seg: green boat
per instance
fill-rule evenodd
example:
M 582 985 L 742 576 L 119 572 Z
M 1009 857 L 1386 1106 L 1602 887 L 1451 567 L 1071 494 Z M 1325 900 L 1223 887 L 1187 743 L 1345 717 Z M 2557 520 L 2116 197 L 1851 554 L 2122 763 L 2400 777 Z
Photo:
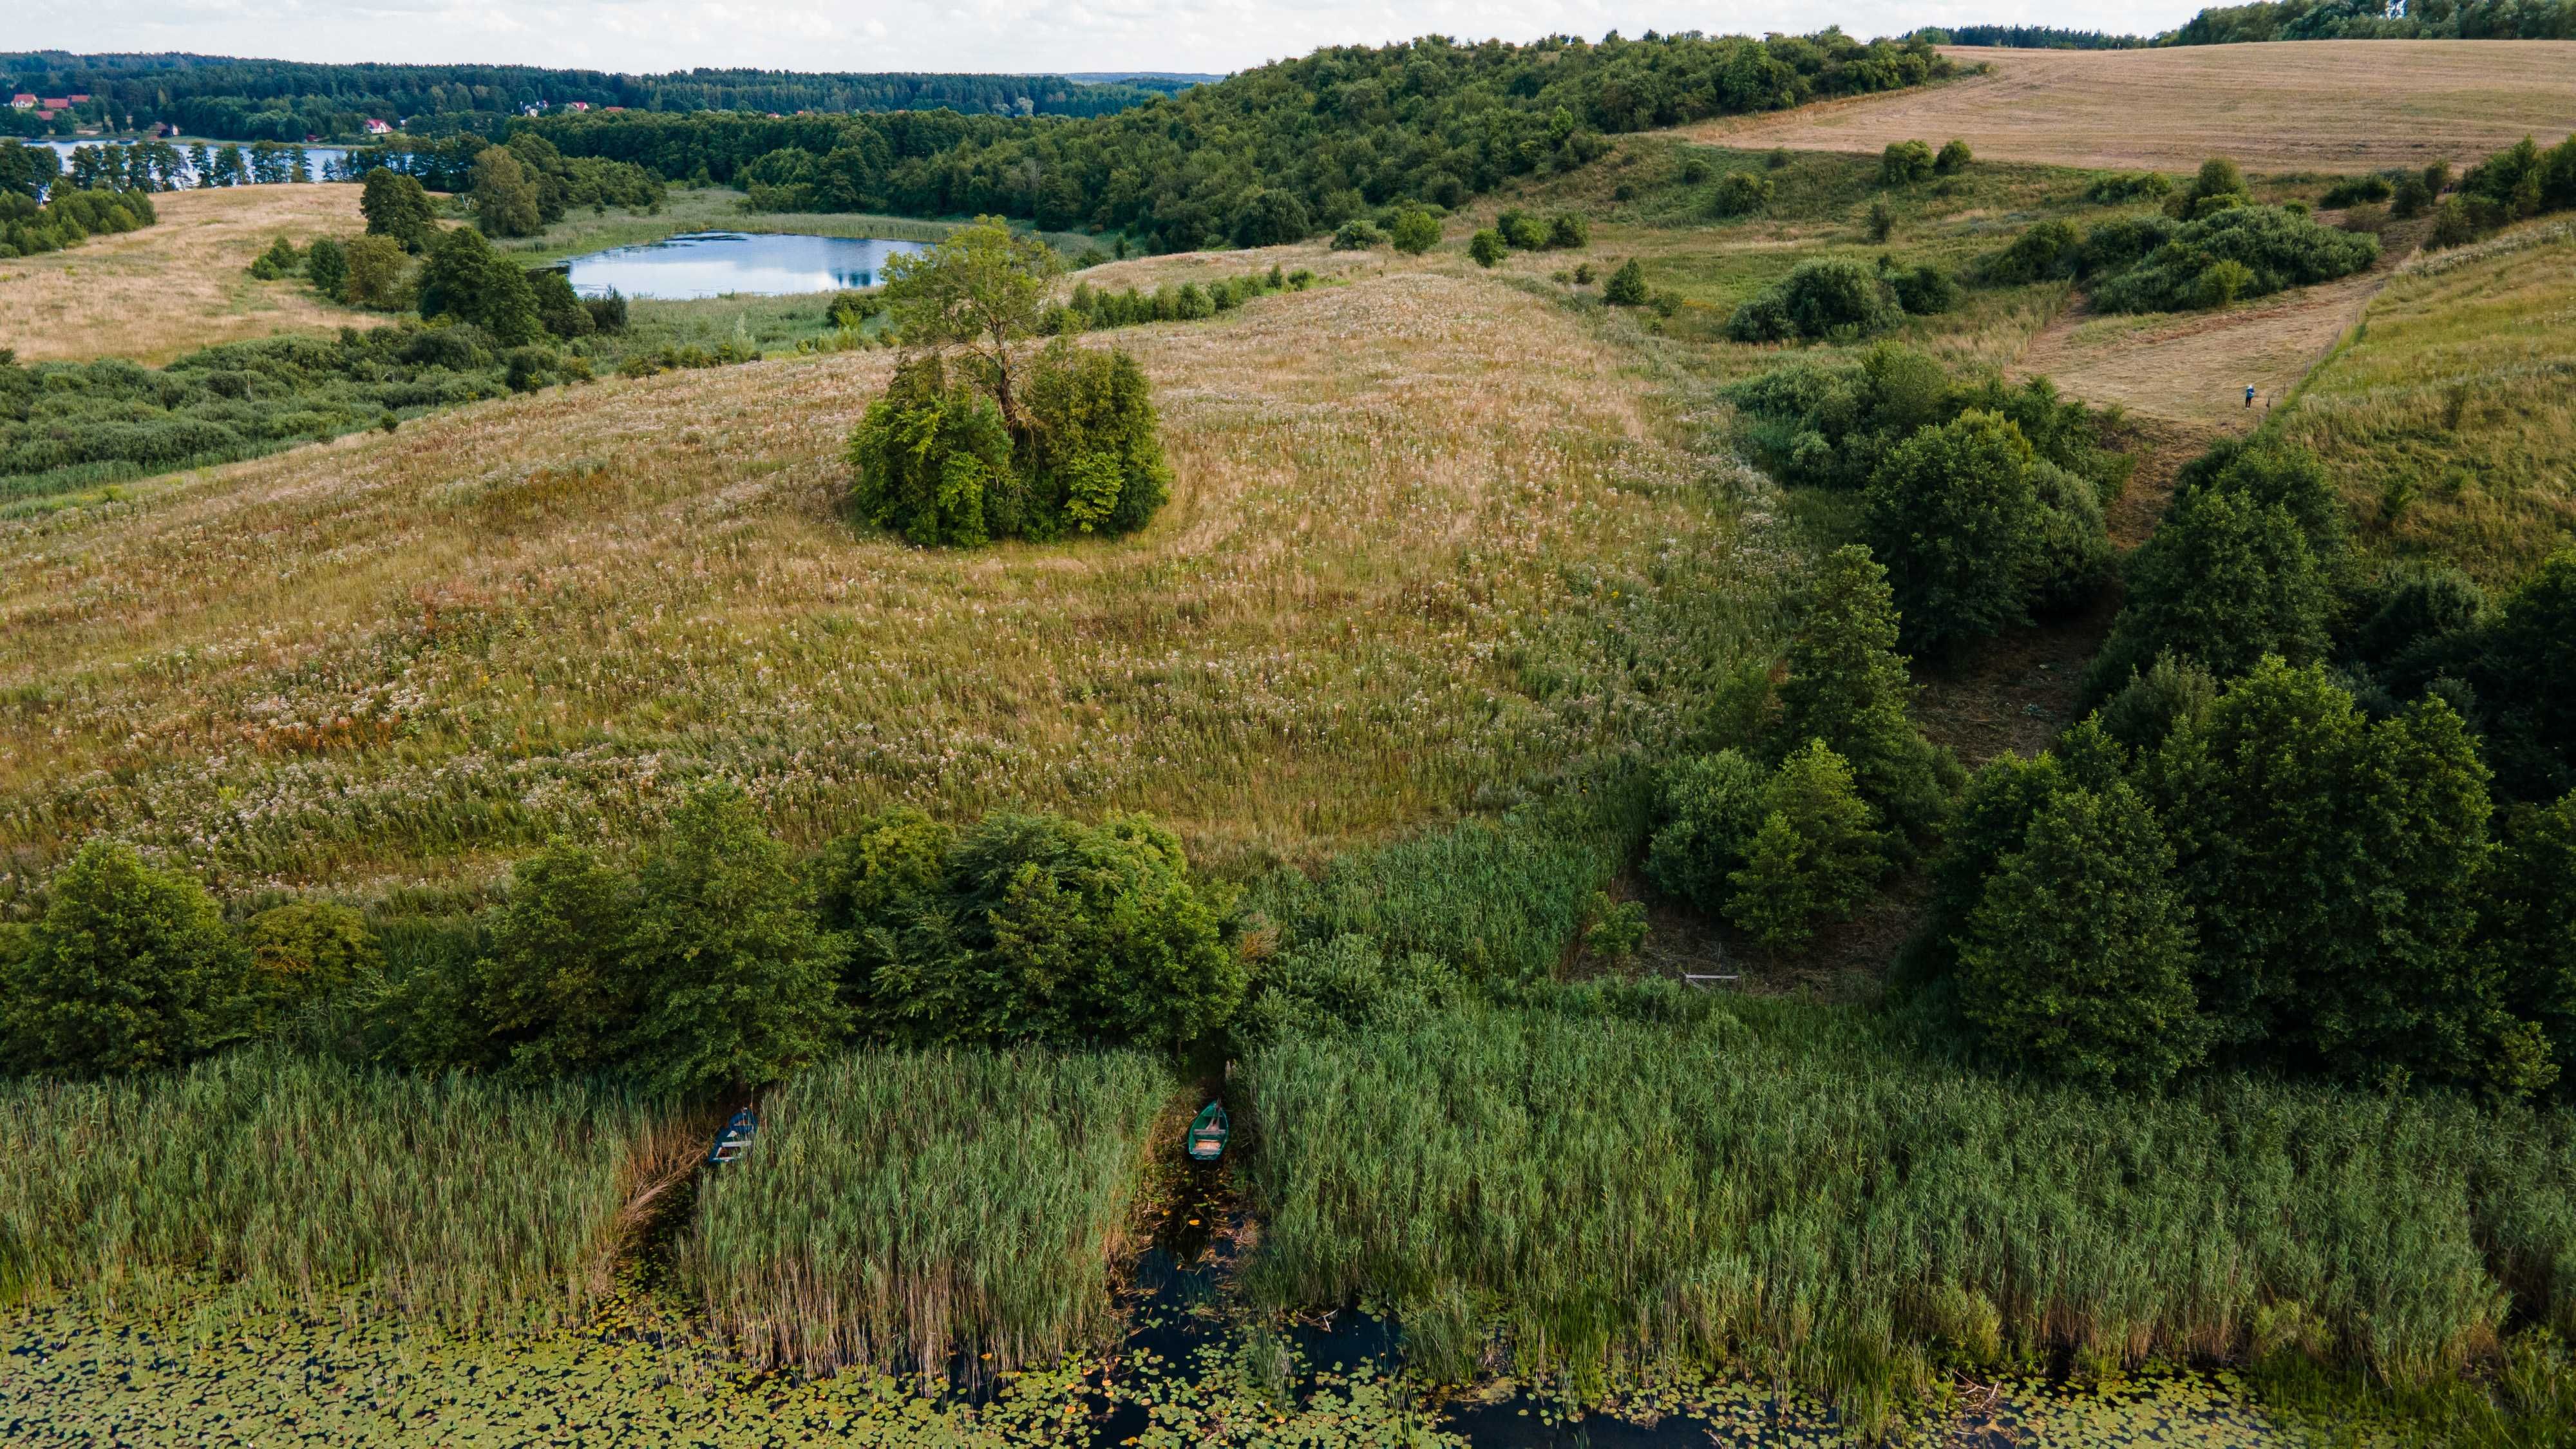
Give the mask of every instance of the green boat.
M 1188 1157 L 1194 1161 L 1211 1162 L 1221 1159 L 1230 1129 L 1228 1117 L 1220 1102 L 1210 1101 L 1197 1116 L 1186 1133 L 1185 1148 Z

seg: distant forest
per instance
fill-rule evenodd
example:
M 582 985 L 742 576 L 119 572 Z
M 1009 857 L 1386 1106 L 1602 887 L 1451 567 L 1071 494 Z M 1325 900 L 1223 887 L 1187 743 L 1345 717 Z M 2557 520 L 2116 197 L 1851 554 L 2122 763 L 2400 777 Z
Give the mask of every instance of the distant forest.
M 2576 0 L 2413 0 L 2403 18 L 2388 17 L 2386 0 L 2258 0 L 2241 6 L 2206 8 L 2178 29 L 2152 38 L 2019 25 L 1978 25 L 1917 31 L 1915 38 L 1937 45 L 2070 49 L 2115 49 L 2328 39 L 2576 39 Z
M 74 54 L 0 53 L 0 88 L 51 98 L 85 94 L 91 98 L 75 109 L 86 123 L 138 128 L 166 122 L 186 134 L 216 139 L 296 141 L 357 135 L 367 119 L 408 120 L 413 134 L 440 135 L 488 129 L 528 107 L 613 106 L 642 111 L 871 112 L 947 109 L 969 114 L 1101 116 L 1186 87 L 1186 80 L 1144 77 L 1122 83 L 1085 83 L 1054 76 L 983 74 L 837 73 L 705 69 L 650 75 L 514 66 L 364 64 L 332 65 L 177 54 Z
M 1167 252 L 1227 241 L 1248 246 L 1298 239 L 1383 206 L 1420 201 L 1448 208 L 1511 177 L 1574 169 L 1605 151 L 1604 137 L 1721 115 L 1789 108 L 1813 99 L 1898 89 L 1950 74 L 1952 66 L 1919 41 L 1863 43 L 1829 30 L 1809 37 L 1608 36 L 1598 43 L 1558 36 L 1526 45 L 1427 38 L 1380 48 L 1336 47 L 1260 67 L 1102 118 L 1018 119 L 917 112 L 839 117 L 589 113 L 525 122 L 570 156 L 636 162 L 675 182 L 700 178 L 744 187 L 762 209 L 1006 215 L 1049 229 L 1114 228 Z M 417 168 L 449 159 L 424 152 Z

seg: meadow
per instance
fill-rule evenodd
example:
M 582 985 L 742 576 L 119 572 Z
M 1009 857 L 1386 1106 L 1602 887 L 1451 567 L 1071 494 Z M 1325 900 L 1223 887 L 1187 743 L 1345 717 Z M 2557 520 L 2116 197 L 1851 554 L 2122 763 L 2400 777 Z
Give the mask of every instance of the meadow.
M 2358 172 L 2447 161 L 2457 168 L 2532 134 L 2545 144 L 2569 133 L 2576 97 L 2576 42 L 2304 41 L 2289 46 L 2233 45 L 2091 51 L 1948 47 L 1942 52 L 1964 66 L 1984 64 L 1989 71 L 1914 91 L 1841 100 L 1760 116 L 1719 118 L 1682 129 L 1686 137 L 1738 147 L 1874 152 L 1893 140 L 1960 137 L 1981 156 L 2100 168 L 2189 170 L 2210 154 L 2232 155 L 2249 169 Z
M 885 354 L 840 354 L 550 391 L 406 423 L 400 431 L 133 486 L 125 502 L 0 523 L 0 841 L 14 891 L 90 830 L 130 832 L 231 884 L 321 882 L 366 892 L 487 879 L 495 859 L 563 830 L 628 834 L 653 823 L 698 774 L 741 777 L 773 824 L 806 844 L 889 802 L 963 816 L 990 806 L 1152 811 L 1215 864 L 1306 857 L 1466 809 L 1601 740 L 1641 741 L 1674 723 L 1607 713 L 1637 648 L 1602 640 L 1692 614 L 1694 667 L 1723 672 L 1770 651 L 1787 556 L 1734 528 L 1734 476 L 1679 445 L 1619 351 L 1549 301 L 1469 279 L 1445 262 L 1255 302 L 1215 320 L 1117 332 L 1157 383 L 1176 494 L 1150 529 L 1117 542 L 930 553 L 851 531 L 840 442 L 888 370 Z
M 2563 1113 L 2485 1113 L 2466 1101 L 2339 1094 L 2226 1078 L 2166 1099 L 2017 1086 L 1914 1051 L 1901 1024 L 1807 1003 L 1647 995 L 1625 1009 L 1557 1000 L 1458 1011 L 1404 1030 L 1277 1043 L 1247 1063 L 1256 1152 L 1247 1173 L 1265 1233 L 1245 1283 L 1260 1302 L 1377 1302 L 1395 1309 L 1416 1365 L 1439 1380 L 1495 1371 L 1564 1380 L 1581 1399 L 1606 1364 L 1700 1363 L 1816 1387 L 1872 1433 L 1948 1377 L 2066 1363 L 2087 1377 L 2157 1361 L 2309 1359 L 2420 1387 L 2492 1354 L 2509 1325 L 2576 1326 L 2576 1140 Z
M 2576 221 L 2544 219 L 2462 249 L 2420 255 L 2398 268 L 2344 342 L 2314 373 L 2272 426 L 2317 451 L 2339 482 L 2364 546 L 2389 557 L 2445 559 L 2493 590 L 2509 586 L 2566 543 L 2576 526 Z

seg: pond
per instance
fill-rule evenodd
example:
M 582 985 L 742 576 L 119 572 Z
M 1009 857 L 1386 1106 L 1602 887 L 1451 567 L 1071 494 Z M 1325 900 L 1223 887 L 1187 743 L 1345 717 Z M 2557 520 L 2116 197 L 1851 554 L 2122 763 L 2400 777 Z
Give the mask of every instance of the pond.
M 563 265 L 576 292 L 601 296 L 612 289 L 631 298 L 687 300 L 733 295 L 787 295 L 873 286 L 888 258 L 925 249 L 920 242 L 794 234 L 750 234 L 723 232 L 676 235 L 655 243 L 617 248 L 573 258 Z

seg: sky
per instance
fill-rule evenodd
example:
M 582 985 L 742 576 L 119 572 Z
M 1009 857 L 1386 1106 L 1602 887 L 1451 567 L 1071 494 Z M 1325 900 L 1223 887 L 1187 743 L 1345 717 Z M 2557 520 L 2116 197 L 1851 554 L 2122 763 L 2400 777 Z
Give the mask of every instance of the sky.
M 745 66 L 800 70 L 1035 72 L 1142 70 L 1222 73 L 1340 43 L 1381 43 L 1433 32 L 1469 39 L 1696 29 L 1711 33 L 1807 32 L 1835 23 L 1861 37 L 1903 33 L 1925 24 L 2024 23 L 2148 33 L 2177 25 L 2200 7 L 2191 0 L 2091 0 L 2079 7 L 2024 0 L 1742 0 L 1711 5 L 1668 0 L 1046 0 L 401 0 L 5 0 L 0 49 L 43 48 L 77 51 L 178 51 L 311 61 L 482 62 L 653 72 L 704 66 Z

